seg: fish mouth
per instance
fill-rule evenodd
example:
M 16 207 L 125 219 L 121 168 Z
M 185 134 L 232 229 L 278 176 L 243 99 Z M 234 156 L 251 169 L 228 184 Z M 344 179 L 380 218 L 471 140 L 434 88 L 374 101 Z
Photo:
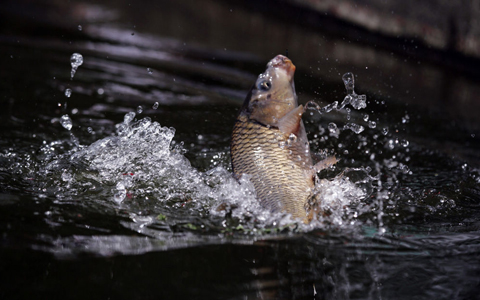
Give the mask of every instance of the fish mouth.
M 289 58 L 283 55 L 278 55 L 270 61 L 268 65 L 275 68 L 279 68 L 284 70 L 290 78 L 291 81 L 291 77 L 292 79 L 296 68 L 295 66 Z

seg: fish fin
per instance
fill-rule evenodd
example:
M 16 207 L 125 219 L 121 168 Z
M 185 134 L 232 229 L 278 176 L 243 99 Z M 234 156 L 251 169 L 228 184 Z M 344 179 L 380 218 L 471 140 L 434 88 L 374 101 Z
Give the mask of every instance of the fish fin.
M 315 173 L 320 172 L 320 171 L 329 167 L 337 163 L 340 160 L 337 160 L 335 156 L 330 156 L 317 163 L 313 166 L 313 169 Z
M 304 111 L 303 105 L 299 105 L 298 107 L 294 109 L 289 112 L 278 121 L 278 126 L 279 130 L 288 136 L 293 133 L 293 134 L 298 135 L 298 131 L 299 132 L 301 127 L 302 115 Z

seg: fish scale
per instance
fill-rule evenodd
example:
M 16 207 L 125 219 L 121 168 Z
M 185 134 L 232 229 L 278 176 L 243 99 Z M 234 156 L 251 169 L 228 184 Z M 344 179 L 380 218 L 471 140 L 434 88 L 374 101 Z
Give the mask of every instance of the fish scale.
M 305 218 L 306 214 L 305 206 L 311 196 L 314 185 L 313 177 L 306 176 L 305 169 L 312 164 L 310 158 L 305 152 L 303 147 L 296 144 L 302 141 L 297 141 L 289 144 L 288 138 L 276 128 L 263 125 L 249 120 L 245 116 L 240 116 L 234 126 L 231 145 L 232 163 L 235 174 L 249 174 L 259 200 L 262 205 L 274 212 L 286 211 L 296 218 Z

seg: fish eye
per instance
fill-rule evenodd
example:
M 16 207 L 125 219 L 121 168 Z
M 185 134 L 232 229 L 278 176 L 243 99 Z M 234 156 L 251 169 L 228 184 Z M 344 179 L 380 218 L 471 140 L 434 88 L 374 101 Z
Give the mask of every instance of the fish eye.
M 271 87 L 272 83 L 267 80 L 264 80 L 260 81 L 257 85 L 257 89 L 264 91 L 268 91 Z

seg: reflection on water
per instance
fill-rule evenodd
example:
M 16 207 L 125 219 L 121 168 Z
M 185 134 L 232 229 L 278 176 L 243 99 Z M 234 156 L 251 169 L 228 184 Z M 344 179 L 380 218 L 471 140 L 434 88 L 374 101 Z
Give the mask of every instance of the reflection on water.
M 393 298 L 444 299 L 468 299 L 477 295 L 479 283 L 479 215 L 480 183 L 475 93 L 479 83 L 461 74 L 454 76 L 438 66 L 429 65 L 330 36 L 219 1 L 161 3 L 161 9 L 144 9 L 121 2 L 113 9 L 85 3 L 52 5 L 42 1 L 44 15 L 20 26 L 23 14 L 12 1 L 1 9 L 4 20 L 12 20 L 10 29 L 1 29 L 0 46 L 3 61 L 0 76 L 3 103 L 0 148 L 0 219 L 2 254 L 10 259 L 0 262 L 10 279 L 2 282 L 0 296 L 68 293 L 84 299 L 93 291 L 105 298 L 171 298 L 175 297 L 242 298 L 388 299 Z M 333 153 L 342 159 L 335 168 L 321 172 L 325 203 L 332 213 L 307 226 L 283 215 L 262 210 L 247 179 L 239 183 L 230 174 L 229 141 L 235 115 L 248 89 L 269 58 L 287 48 L 297 67 L 296 85 L 303 103 L 315 98 L 305 122 L 313 152 L 320 158 Z M 350 88 L 346 98 L 341 76 L 348 71 L 356 75 L 344 77 L 348 89 L 354 80 L 359 92 L 368 94 L 366 100 Z M 204 15 L 195 13 L 201 5 L 209 6 Z M 73 23 L 51 15 L 71 15 Z M 225 25 L 226 30 L 215 30 L 218 21 Z M 49 30 L 32 31 L 33 25 L 38 25 Z M 78 281 L 65 280 L 74 271 Z M 248 37 L 248 43 L 237 37 L 236 32 Z

